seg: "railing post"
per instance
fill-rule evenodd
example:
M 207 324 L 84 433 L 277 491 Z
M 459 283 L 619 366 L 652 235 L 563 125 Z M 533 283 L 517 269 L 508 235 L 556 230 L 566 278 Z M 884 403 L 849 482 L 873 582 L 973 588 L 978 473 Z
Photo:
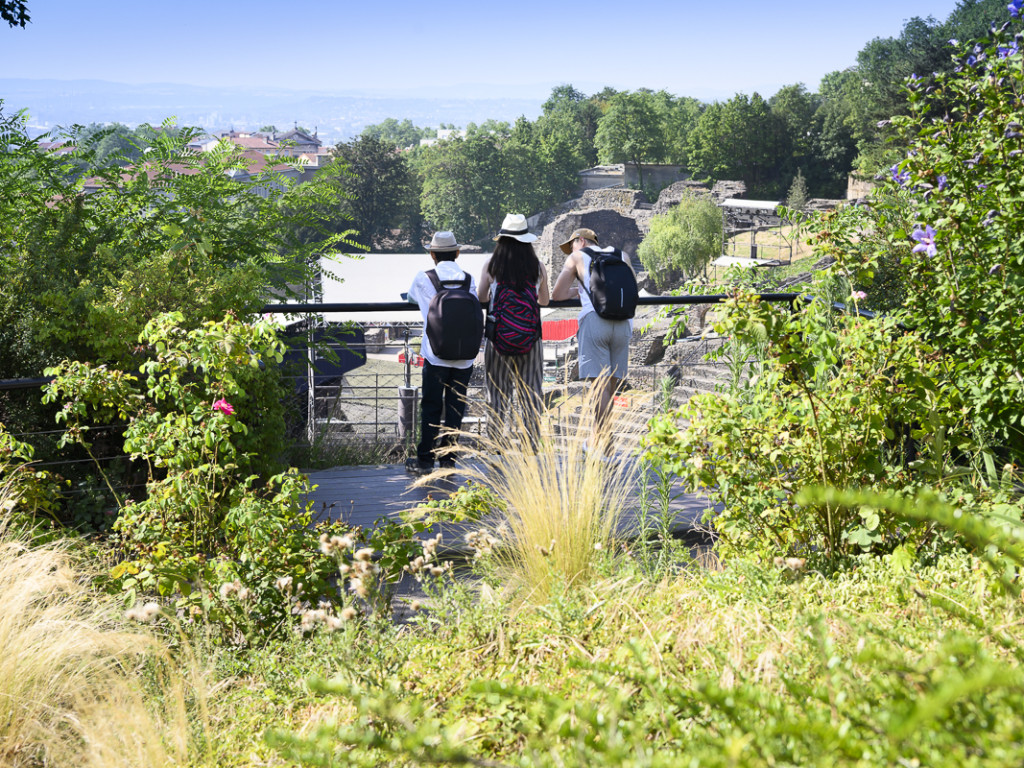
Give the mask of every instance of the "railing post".
M 315 442 L 316 438 L 316 412 L 315 389 L 315 336 L 312 319 L 312 315 L 307 315 L 307 390 L 308 394 L 307 401 L 307 439 L 312 446 Z
M 407 326 L 404 330 L 405 378 L 404 386 L 398 386 L 398 435 L 408 447 L 410 436 L 415 435 L 415 389 L 411 383 L 411 351 L 409 341 L 409 330 Z

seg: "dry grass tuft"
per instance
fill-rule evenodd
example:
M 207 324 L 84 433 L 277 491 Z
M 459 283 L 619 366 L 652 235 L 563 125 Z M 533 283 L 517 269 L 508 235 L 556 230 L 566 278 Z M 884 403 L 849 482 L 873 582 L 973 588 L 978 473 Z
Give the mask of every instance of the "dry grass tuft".
M 141 666 L 159 657 L 160 647 L 149 635 L 125 630 L 117 604 L 89 589 L 87 578 L 70 553 L 68 543 L 59 541 L 37 546 L 26 544 L 0 522 L 0 766 L 162 766 L 182 763 L 188 752 L 188 724 L 185 708 L 185 683 L 176 672 L 144 693 L 139 682 Z
M 501 441 L 464 433 L 460 438 L 461 474 L 488 488 L 507 503 L 507 518 L 495 522 L 493 532 L 501 542 L 494 553 L 502 581 L 520 601 L 535 604 L 546 602 L 555 586 L 580 587 L 593 581 L 596 563 L 614 551 L 627 499 L 637 482 L 636 463 L 627 451 L 616 452 L 615 446 L 633 446 L 646 424 L 631 413 L 615 410 L 601 430 L 594 430 L 594 396 L 588 395 L 583 402 L 578 429 L 571 435 L 549 413 L 540 417 L 540 441 L 532 439 L 524 419 L 517 413 Z M 421 482 L 432 483 L 437 477 L 427 477 Z

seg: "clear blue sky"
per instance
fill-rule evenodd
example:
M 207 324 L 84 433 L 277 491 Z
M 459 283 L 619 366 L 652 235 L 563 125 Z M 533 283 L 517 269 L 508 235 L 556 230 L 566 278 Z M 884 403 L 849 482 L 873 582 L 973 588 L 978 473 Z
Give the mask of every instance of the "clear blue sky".
M 858 2 L 713 0 L 632 3 L 627 0 L 595 0 L 567 3 L 556 0 L 522 0 L 510 3 L 446 0 L 365 2 L 254 0 L 173 3 L 142 0 L 28 0 L 32 21 L 25 30 L 0 27 L 0 77 L 96 79 L 133 83 L 166 82 L 201 85 L 286 87 L 298 90 L 370 91 L 481 96 L 545 97 L 553 85 L 570 82 L 589 94 L 607 85 L 623 90 L 645 87 L 704 98 L 727 98 L 736 92 L 772 94 L 782 85 L 803 82 L 813 92 L 825 73 L 854 65 L 857 52 L 872 38 L 898 36 L 905 21 L 915 16 L 946 19 L 957 0 L 862 0 Z

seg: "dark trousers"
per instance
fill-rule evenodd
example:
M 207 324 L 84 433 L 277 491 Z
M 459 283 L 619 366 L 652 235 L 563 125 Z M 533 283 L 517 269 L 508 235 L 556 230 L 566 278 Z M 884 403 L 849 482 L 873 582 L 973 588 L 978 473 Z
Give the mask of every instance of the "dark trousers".
M 450 445 L 454 439 L 449 434 L 438 438 L 441 425 L 454 431 L 460 429 L 466 406 L 466 395 L 473 367 L 462 369 L 435 365 L 424 359 L 421 390 L 421 440 L 417 449 L 417 459 L 424 464 L 432 464 L 437 456 L 437 449 Z M 450 456 L 441 458 L 446 461 L 451 460 Z

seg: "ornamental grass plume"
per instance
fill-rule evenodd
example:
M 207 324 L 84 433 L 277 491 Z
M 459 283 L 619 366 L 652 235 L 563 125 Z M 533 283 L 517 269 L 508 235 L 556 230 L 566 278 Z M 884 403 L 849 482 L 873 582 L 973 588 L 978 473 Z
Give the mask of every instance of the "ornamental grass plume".
M 516 411 L 501 440 L 464 432 L 455 451 L 460 460 L 459 474 L 483 486 L 505 502 L 507 531 L 496 534 L 492 557 L 496 575 L 519 602 L 544 603 L 557 586 L 574 587 L 586 585 L 597 575 L 596 564 L 614 551 L 629 494 L 638 481 L 638 473 L 631 452 L 646 422 L 633 411 L 615 407 L 604 428 L 596 431 L 593 418 L 600 381 L 582 396 L 579 425 L 568 432 L 561 413 L 549 409 L 540 418 L 540 440 L 533 441 L 523 416 Z M 435 483 L 442 470 L 419 480 L 418 485 Z M 502 520 L 486 521 L 497 529 Z
M 0 765 L 13 768 L 21 766 L 135 766 L 141 767 L 180 765 L 188 758 L 190 729 L 185 704 L 186 683 L 177 671 L 159 677 L 156 669 L 177 669 L 164 660 L 159 644 L 149 635 L 124 630 L 121 605 L 89 589 L 87 576 L 70 553 L 68 542 L 56 541 L 40 545 L 28 544 L 0 519 Z M 140 681 L 144 676 L 150 682 L 144 693 Z

